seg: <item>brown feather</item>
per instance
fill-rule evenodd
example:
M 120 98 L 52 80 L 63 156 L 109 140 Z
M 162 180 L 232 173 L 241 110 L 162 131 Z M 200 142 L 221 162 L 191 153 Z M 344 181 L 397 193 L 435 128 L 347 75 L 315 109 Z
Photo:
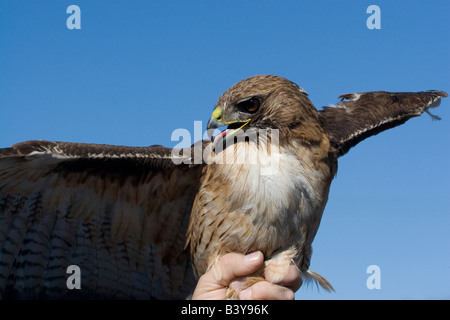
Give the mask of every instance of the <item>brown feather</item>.
M 342 101 L 333 107 L 326 107 L 319 112 L 322 125 L 327 134 L 329 135 L 332 145 L 337 149 L 340 156 L 346 153 L 351 148 L 363 140 L 373 135 L 402 124 L 412 117 L 420 116 L 424 112 L 430 112 L 427 110 L 438 106 L 442 97 L 447 97 L 447 93 L 441 91 L 403 92 L 396 93 L 381 91 L 376 92 L 358 93 L 341 95 Z
M 191 204 L 197 189 L 202 165 L 173 164 L 170 149 L 159 146 L 137 148 L 116 146 L 42 141 L 28 141 L 0 150 L 0 246 L 2 250 L 0 269 L 0 297 L 43 298 L 85 297 L 91 298 L 186 298 L 192 291 L 194 283 L 189 254 L 183 248 Z M 67 278 L 66 267 L 72 264 L 78 265 L 82 271 L 82 290 L 68 290 L 65 284 Z M 51 272 L 46 271 L 51 266 Z

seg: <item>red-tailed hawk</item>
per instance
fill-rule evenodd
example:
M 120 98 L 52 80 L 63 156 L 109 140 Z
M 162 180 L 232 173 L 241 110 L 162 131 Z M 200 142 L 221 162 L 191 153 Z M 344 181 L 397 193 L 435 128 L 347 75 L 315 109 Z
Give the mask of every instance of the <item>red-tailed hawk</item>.
M 188 297 L 195 286 L 197 278 L 211 267 L 219 279 L 221 271 L 214 263 L 227 252 L 247 253 L 257 249 L 265 253 L 265 277 L 274 282 L 281 279 L 289 264 L 294 263 L 303 276 L 315 279 L 327 290 L 333 289 L 322 276 L 309 270 L 312 242 L 317 231 L 326 202 L 331 181 L 337 171 L 337 159 L 363 139 L 398 125 L 437 106 L 446 93 L 439 91 L 408 93 L 373 92 L 342 95 L 342 102 L 318 112 L 309 100 L 305 91 L 295 84 L 281 77 L 263 75 L 249 78 L 234 85 L 219 98 L 208 126 L 209 131 L 221 126 L 229 126 L 211 141 L 198 142 L 188 150 L 173 150 L 160 146 L 132 147 L 41 141 L 28 141 L 0 150 L 0 297 L 5 298 L 153 298 L 164 299 Z M 67 286 L 67 267 L 77 265 L 81 271 L 81 290 L 70 290 Z M 248 282 L 260 280 L 262 270 Z

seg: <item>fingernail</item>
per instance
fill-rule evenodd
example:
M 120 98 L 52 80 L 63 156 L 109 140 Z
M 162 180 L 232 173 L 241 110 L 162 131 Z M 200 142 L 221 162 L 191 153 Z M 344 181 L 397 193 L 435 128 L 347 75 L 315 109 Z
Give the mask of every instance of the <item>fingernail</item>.
M 248 288 L 242 291 L 241 292 L 239 296 L 240 299 L 243 300 L 250 300 L 251 298 L 252 293 L 252 289 L 250 288 Z
M 253 252 L 244 256 L 246 257 L 244 258 L 246 262 L 252 262 L 259 259 L 260 253 L 259 251 L 254 251 L 256 252 Z

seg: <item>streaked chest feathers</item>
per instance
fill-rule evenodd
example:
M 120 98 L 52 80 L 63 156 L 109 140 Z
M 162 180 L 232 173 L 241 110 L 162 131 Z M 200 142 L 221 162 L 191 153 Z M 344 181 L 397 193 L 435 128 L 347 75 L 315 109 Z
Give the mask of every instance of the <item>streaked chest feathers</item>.
M 253 143 L 238 143 L 227 148 L 221 153 L 214 156 L 215 164 L 210 164 L 209 173 L 203 181 L 203 192 L 196 198 L 200 203 L 201 212 L 193 212 L 192 230 L 206 230 L 203 235 L 191 238 L 197 243 L 196 248 L 204 259 L 206 254 L 210 260 L 215 256 L 221 256 L 228 252 L 249 252 L 260 249 L 268 259 L 275 251 L 285 250 L 294 245 L 300 245 L 305 238 L 301 232 L 302 223 L 316 215 L 322 216 L 323 202 L 321 191 L 325 175 L 318 169 L 314 169 L 310 159 L 312 159 L 309 148 L 301 148 L 303 154 L 296 154 L 285 148 L 265 148 Z M 209 243 L 221 243 L 213 248 Z

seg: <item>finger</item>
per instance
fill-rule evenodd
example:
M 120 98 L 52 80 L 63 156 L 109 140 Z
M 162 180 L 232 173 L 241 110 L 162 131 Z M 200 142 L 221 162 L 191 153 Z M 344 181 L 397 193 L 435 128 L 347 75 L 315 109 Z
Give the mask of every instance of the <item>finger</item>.
M 256 251 L 246 255 L 234 253 L 229 253 L 225 255 L 219 259 L 218 266 L 221 270 L 222 275 L 219 281 L 223 286 L 228 286 L 231 281 L 236 278 L 249 275 L 256 271 L 262 266 L 264 259 L 263 255 L 260 251 Z
M 242 277 L 252 273 L 259 269 L 263 264 L 263 256 L 261 252 L 257 251 L 247 255 L 231 253 L 225 255 L 219 259 L 217 267 L 221 269 L 222 274 L 220 280 L 217 280 L 212 269 L 210 270 L 200 277 L 192 297 L 193 300 L 200 299 L 223 299 L 232 280 L 242 279 Z
M 288 271 L 281 281 L 277 284 L 279 284 L 288 288 L 295 292 L 301 287 L 302 283 L 302 279 L 300 273 L 300 272 L 296 266 L 292 264 L 289 268 Z
M 295 296 L 293 291 L 283 286 L 266 281 L 260 281 L 248 288 L 240 292 L 239 297 L 242 300 L 294 300 Z

